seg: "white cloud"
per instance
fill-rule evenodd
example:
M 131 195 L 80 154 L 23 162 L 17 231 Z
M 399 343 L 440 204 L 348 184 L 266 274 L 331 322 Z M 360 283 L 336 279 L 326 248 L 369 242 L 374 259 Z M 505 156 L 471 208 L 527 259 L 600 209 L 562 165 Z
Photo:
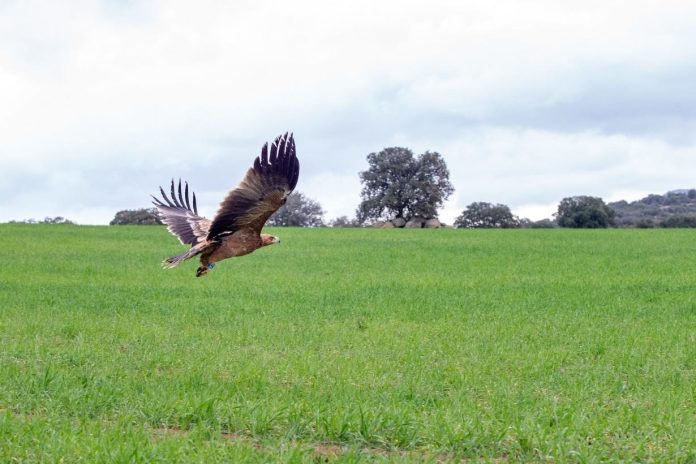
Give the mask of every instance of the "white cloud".
M 583 193 L 611 197 L 620 192 L 656 192 L 693 185 L 687 174 L 696 168 L 696 95 L 692 82 L 696 75 L 693 22 L 696 6 L 687 2 L 597 1 L 573 2 L 396 1 L 331 4 L 314 1 L 289 2 L 130 2 L 83 0 L 69 2 L 13 1 L 0 3 L 0 126 L 4 129 L 0 144 L 0 219 L 52 216 L 66 211 L 85 222 L 108 222 L 116 210 L 147 205 L 147 195 L 173 176 L 189 179 L 213 213 L 223 194 L 237 182 L 263 142 L 288 129 L 296 132 L 302 165 L 301 190 L 321 202 L 330 217 L 355 212 L 359 190 L 357 172 L 365 168 L 365 155 L 389 145 L 406 144 L 418 153 L 427 149 L 441 151 L 447 160 L 457 192 L 442 213 L 448 223 L 472 200 L 508 203 L 516 211 L 538 211 L 568 195 Z

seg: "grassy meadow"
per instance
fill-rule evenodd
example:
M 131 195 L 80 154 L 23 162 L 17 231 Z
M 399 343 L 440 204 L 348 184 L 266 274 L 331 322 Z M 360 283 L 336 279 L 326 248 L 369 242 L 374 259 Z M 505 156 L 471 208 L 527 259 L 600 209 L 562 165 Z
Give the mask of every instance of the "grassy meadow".
M 273 229 L 283 242 L 248 256 L 220 263 L 206 278 L 195 278 L 195 261 L 171 270 L 160 270 L 160 261 L 185 249 L 161 227 L 114 227 L 1 225 L 0 234 L 0 462 L 480 462 L 657 462 L 696 463 L 696 230 L 431 230 Z

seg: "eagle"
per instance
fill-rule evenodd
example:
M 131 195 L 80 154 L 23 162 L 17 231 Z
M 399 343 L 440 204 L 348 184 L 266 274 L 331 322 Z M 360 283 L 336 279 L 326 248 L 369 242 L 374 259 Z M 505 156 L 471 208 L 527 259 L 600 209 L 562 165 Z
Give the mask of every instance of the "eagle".
M 168 230 L 184 245 L 192 245 L 185 253 L 165 259 L 162 264 L 164 268 L 173 268 L 188 259 L 200 255 L 200 265 L 196 272 L 196 277 L 205 276 L 220 260 L 247 255 L 259 248 L 281 242 L 278 237 L 260 232 L 272 214 L 282 206 L 296 186 L 299 175 L 299 165 L 293 135 L 286 133 L 277 137 L 270 148 L 265 144 L 238 186 L 230 191 L 221 203 L 218 211 L 212 220 L 198 215 L 195 192 L 190 200 L 188 182 L 182 194 L 181 179 L 175 192 L 175 183 L 172 178 L 170 198 L 160 186 L 161 199 L 153 195 L 153 202 L 163 223 L 167 225 Z

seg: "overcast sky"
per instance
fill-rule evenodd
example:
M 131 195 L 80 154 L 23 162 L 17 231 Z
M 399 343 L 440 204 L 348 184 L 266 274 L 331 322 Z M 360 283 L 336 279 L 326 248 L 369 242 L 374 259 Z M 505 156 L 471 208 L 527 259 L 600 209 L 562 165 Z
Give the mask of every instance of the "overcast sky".
M 301 167 L 298 189 L 324 206 L 328 218 L 353 214 L 359 201 L 359 171 L 366 169 L 366 155 L 389 146 L 407 146 L 417 154 L 427 150 L 440 152 L 448 163 L 455 192 L 439 216 L 449 223 L 474 200 L 507 203 L 515 214 L 536 219 L 551 216 L 562 197 L 583 194 L 628 200 L 673 189 L 696 187 L 696 3 L 681 1 L 457 1 L 352 0 L 348 2 L 294 1 L 60 1 L 0 0 L 0 221 L 62 215 L 83 224 L 107 224 L 118 210 L 149 206 L 149 195 L 173 177 L 188 180 L 207 216 L 213 215 L 225 192 L 237 184 L 264 142 L 285 131 L 294 131 Z

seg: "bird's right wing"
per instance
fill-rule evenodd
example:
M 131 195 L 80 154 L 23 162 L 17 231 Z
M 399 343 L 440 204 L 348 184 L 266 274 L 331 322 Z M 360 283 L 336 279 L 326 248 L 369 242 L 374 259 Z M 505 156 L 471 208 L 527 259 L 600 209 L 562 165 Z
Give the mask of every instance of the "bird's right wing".
M 185 190 L 182 195 L 182 189 L 181 180 L 179 180 L 178 188 L 178 192 L 175 192 L 175 184 L 173 179 L 171 185 L 171 200 L 167 196 L 161 186 L 160 191 L 164 201 L 163 201 L 153 195 L 153 203 L 156 207 L 159 213 L 160 218 L 168 227 L 169 232 L 176 236 L 182 244 L 186 244 L 195 245 L 206 238 L 210 227 L 211 221 L 198 215 L 196 201 L 195 193 L 193 193 L 193 203 L 191 207 L 189 195 L 188 183 L 185 183 Z
M 235 189 L 231 190 L 221 204 L 219 209 L 210 226 L 208 240 L 213 240 L 223 235 L 231 233 L 243 228 L 249 228 L 259 233 L 270 216 L 286 202 L 288 196 L 294 189 L 298 180 L 300 166 L 296 154 L 296 150 L 293 135 L 286 134 L 276 138 L 269 151 L 268 143 L 263 146 L 260 156 L 256 157 L 252 166 L 247 172 L 240 184 Z

